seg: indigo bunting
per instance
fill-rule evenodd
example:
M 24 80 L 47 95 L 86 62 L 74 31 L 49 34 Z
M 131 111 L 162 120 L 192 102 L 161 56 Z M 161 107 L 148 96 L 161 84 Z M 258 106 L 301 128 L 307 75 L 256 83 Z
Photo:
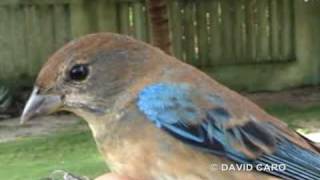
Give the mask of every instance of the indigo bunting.
M 296 132 L 288 128 L 286 124 L 272 116 L 244 97 L 222 85 L 197 69 L 166 54 L 157 48 L 129 37 L 111 33 L 99 33 L 85 36 L 69 43 L 56 52 L 43 66 L 36 80 L 33 91 L 25 107 L 21 120 L 23 122 L 33 117 L 60 111 L 69 111 L 85 119 L 91 130 L 99 150 L 115 175 L 124 176 L 139 180 L 173 180 L 250 179 L 306 179 L 311 180 L 320 179 L 320 149 L 312 142 Z

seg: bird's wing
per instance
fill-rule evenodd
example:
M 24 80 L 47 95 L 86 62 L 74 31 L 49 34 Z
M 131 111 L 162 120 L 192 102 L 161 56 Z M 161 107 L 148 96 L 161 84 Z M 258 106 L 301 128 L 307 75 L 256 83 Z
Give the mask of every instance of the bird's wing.
M 282 135 L 282 131 L 269 121 L 261 121 L 253 116 L 242 117 L 241 119 L 233 117 L 233 115 L 225 104 L 223 98 L 213 94 L 200 92 L 199 89 L 193 88 L 186 84 L 158 83 L 144 88 L 139 94 L 137 105 L 140 110 L 144 113 L 148 120 L 152 121 L 156 126 L 164 130 L 173 136 L 186 143 L 200 148 L 202 150 L 218 155 L 223 155 L 238 163 L 249 163 L 255 166 L 260 165 L 269 165 L 269 167 L 273 164 L 286 166 L 284 172 L 282 168 L 264 172 L 287 179 L 320 179 L 320 155 L 295 144 Z

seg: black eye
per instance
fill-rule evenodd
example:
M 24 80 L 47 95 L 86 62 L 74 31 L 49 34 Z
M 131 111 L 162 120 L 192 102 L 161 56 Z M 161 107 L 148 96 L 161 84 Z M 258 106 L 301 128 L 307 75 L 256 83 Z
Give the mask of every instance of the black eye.
M 79 81 L 85 80 L 88 75 L 89 71 L 89 70 L 87 66 L 88 65 L 82 64 L 78 64 L 73 66 L 69 73 L 69 76 L 72 80 Z

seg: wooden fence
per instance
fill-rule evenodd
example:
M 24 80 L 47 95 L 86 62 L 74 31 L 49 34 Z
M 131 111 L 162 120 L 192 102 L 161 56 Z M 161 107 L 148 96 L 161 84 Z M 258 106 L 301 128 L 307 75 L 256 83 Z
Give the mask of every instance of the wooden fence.
M 0 1 L 0 60 L 1 64 L 0 69 L 1 70 L 0 75 L 1 79 L 6 79 L 6 77 L 23 78 L 34 76 L 37 72 L 42 64 L 53 51 L 64 44 L 71 39 L 70 24 L 70 5 L 62 1 L 48 1 Z
M 293 0 L 168 0 L 168 11 L 173 51 L 178 58 L 196 66 L 203 67 L 224 64 L 237 64 L 291 61 L 295 59 L 294 40 L 294 13 Z M 130 35 L 145 41 L 150 41 L 149 24 L 145 2 L 141 0 L 21 0 L 1 0 L 0 5 L 0 79 L 4 77 L 17 77 L 34 76 L 43 62 L 54 51 L 68 41 L 72 39 L 88 33 L 106 31 L 117 32 Z
M 187 60 L 192 64 L 199 66 L 207 66 L 223 64 L 256 63 L 274 61 L 288 61 L 294 59 L 294 30 L 293 26 L 294 18 L 293 0 L 202 0 L 198 1 L 188 0 L 177 0 L 170 3 L 170 16 L 171 20 L 173 45 L 175 54 L 181 59 Z

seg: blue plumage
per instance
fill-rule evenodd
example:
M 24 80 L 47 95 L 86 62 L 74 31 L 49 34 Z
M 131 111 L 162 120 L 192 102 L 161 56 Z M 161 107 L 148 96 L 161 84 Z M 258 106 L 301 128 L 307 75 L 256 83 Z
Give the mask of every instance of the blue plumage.
M 198 107 L 194 105 L 190 98 L 189 90 L 189 86 L 184 84 L 182 85 L 177 85 L 171 84 L 170 86 L 166 84 L 154 84 L 156 85 L 149 86 L 140 92 L 139 97 L 138 106 L 142 112 L 144 112 L 148 118 L 155 123 L 160 127 L 162 123 L 163 124 L 171 124 L 179 122 L 192 122 L 198 118 L 200 111 Z
M 255 166 L 259 165 L 285 164 L 287 167 L 286 171 L 279 171 L 277 170 L 265 172 L 273 175 L 287 179 L 306 179 L 311 180 L 316 179 L 320 179 L 320 159 L 319 155 L 304 149 L 290 142 L 284 137 L 278 131 L 272 124 L 257 121 L 254 117 L 249 116 L 248 121 L 240 125 L 227 125 L 233 120 L 231 115 L 224 103 L 223 99 L 214 94 L 203 94 L 186 84 L 158 83 L 160 84 L 154 84 L 144 88 L 139 94 L 137 104 L 140 111 L 144 113 L 149 120 L 170 134 L 186 143 L 202 149 L 207 152 L 227 157 L 238 163 L 251 164 Z M 205 101 L 213 106 L 211 107 L 201 107 L 199 101 Z M 273 149 L 273 153 L 268 152 L 268 149 Z

